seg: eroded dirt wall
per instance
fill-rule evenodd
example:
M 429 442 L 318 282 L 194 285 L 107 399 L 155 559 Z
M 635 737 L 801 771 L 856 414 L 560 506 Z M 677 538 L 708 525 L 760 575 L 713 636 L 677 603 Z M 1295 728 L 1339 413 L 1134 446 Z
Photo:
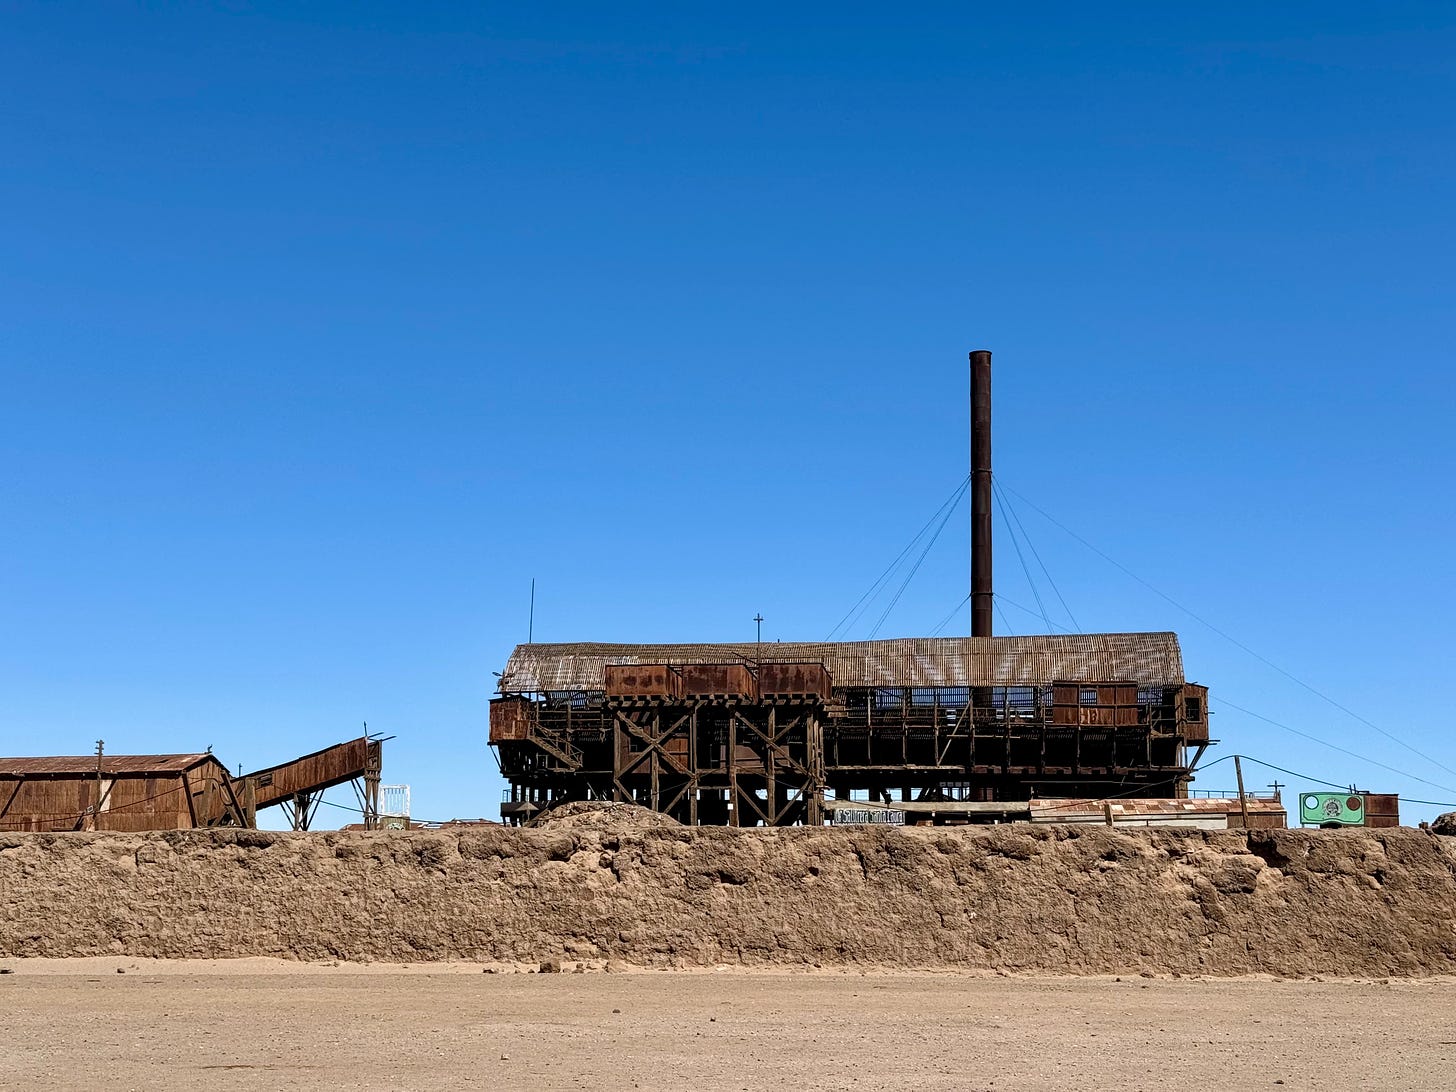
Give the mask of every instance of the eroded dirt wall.
M 1049 973 L 1169 973 L 1387 976 L 1456 973 L 1456 840 L 1410 830 L 1358 832 L 1112 831 L 1105 828 L 807 829 L 744 831 L 659 825 L 369 834 L 233 832 L 0 835 L 0 954 L 11 956 L 279 957 L 406 961 L 620 960 L 649 966 L 802 964 L 972 968 Z

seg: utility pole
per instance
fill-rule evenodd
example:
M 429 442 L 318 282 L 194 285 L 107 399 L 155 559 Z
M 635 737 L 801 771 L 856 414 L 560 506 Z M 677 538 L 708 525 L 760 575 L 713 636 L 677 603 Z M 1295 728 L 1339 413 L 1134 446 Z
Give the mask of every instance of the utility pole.
M 96 740 L 96 749 L 97 762 L 96 773 L 96 798 L 91 810 L 92 816 L 91 829 L 98 829 L 103 790 L 103 771 L 102 767 L 104 750 L 104 740 Z
M 1236 754 L 1234 757 L 1242 824 L 1246 830 L 1249 826 L 1249 816 L 1241 766 L 1241 756 Z

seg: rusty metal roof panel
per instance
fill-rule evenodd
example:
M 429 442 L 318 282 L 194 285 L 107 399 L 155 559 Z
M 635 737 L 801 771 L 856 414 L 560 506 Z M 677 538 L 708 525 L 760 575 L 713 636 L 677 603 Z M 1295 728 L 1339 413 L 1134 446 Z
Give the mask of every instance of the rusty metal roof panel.
M 217 761 L 211 754 L 205 753 L 172 755 L 104 755 L 100 760 L 100 768 L 103 776 L 176 773 L 190 768 L 206 760 Z M 98 769 L 97 755 L 84 756 L 58 756 L 23 758 L 0 758 L 0 776 L 96 776 Z
M 973 638 L 918 638 L 836 643 L 793 642 L 716 644 L 627 644 L 581 643 L 520 645 L 513 651 L 501 676 L 500 688 L 503 693 L 580 690 L 601 691 L 607 664 L 671 664 L 752 662 L 761 654 L 765 661 L 824 664 L 836 687 L 935 687 L 1045 685 L 1057 680 L 1096 681 L 1134 680 L 1145 685 L 1179 685 L 1185 681 L 1178 639 L 1172 632 Z

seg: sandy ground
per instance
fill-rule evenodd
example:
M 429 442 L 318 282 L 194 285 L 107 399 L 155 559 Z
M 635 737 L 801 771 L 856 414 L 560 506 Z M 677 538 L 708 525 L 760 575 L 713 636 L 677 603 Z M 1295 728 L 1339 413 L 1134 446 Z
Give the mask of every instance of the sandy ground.
M 621 1088 L 1009 1089 L 1306 1088 L 1449 1089 L 1456 1085 L 1456 980 L 1436 979 L 1382 982 L 1077 978 L 1043 979 L 938 974 L 681 972 L 555 974 L 481 973 L 479 966 L 317 966 L 248 959 L 218 963 L 93 959 L 9 961 L 0 982 L 0 1084 L 8 1088 L 426 1089 L 485 1087 L 534 1089 Z

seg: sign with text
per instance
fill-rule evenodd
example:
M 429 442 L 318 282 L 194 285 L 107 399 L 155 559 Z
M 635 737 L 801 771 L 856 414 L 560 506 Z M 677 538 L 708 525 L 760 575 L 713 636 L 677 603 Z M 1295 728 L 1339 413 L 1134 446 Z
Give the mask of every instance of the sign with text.
M 835 825 L 905 825 L 905 812 L 901 810 L 857 808 L 834 808 L 831 812 L 831 823 Z

